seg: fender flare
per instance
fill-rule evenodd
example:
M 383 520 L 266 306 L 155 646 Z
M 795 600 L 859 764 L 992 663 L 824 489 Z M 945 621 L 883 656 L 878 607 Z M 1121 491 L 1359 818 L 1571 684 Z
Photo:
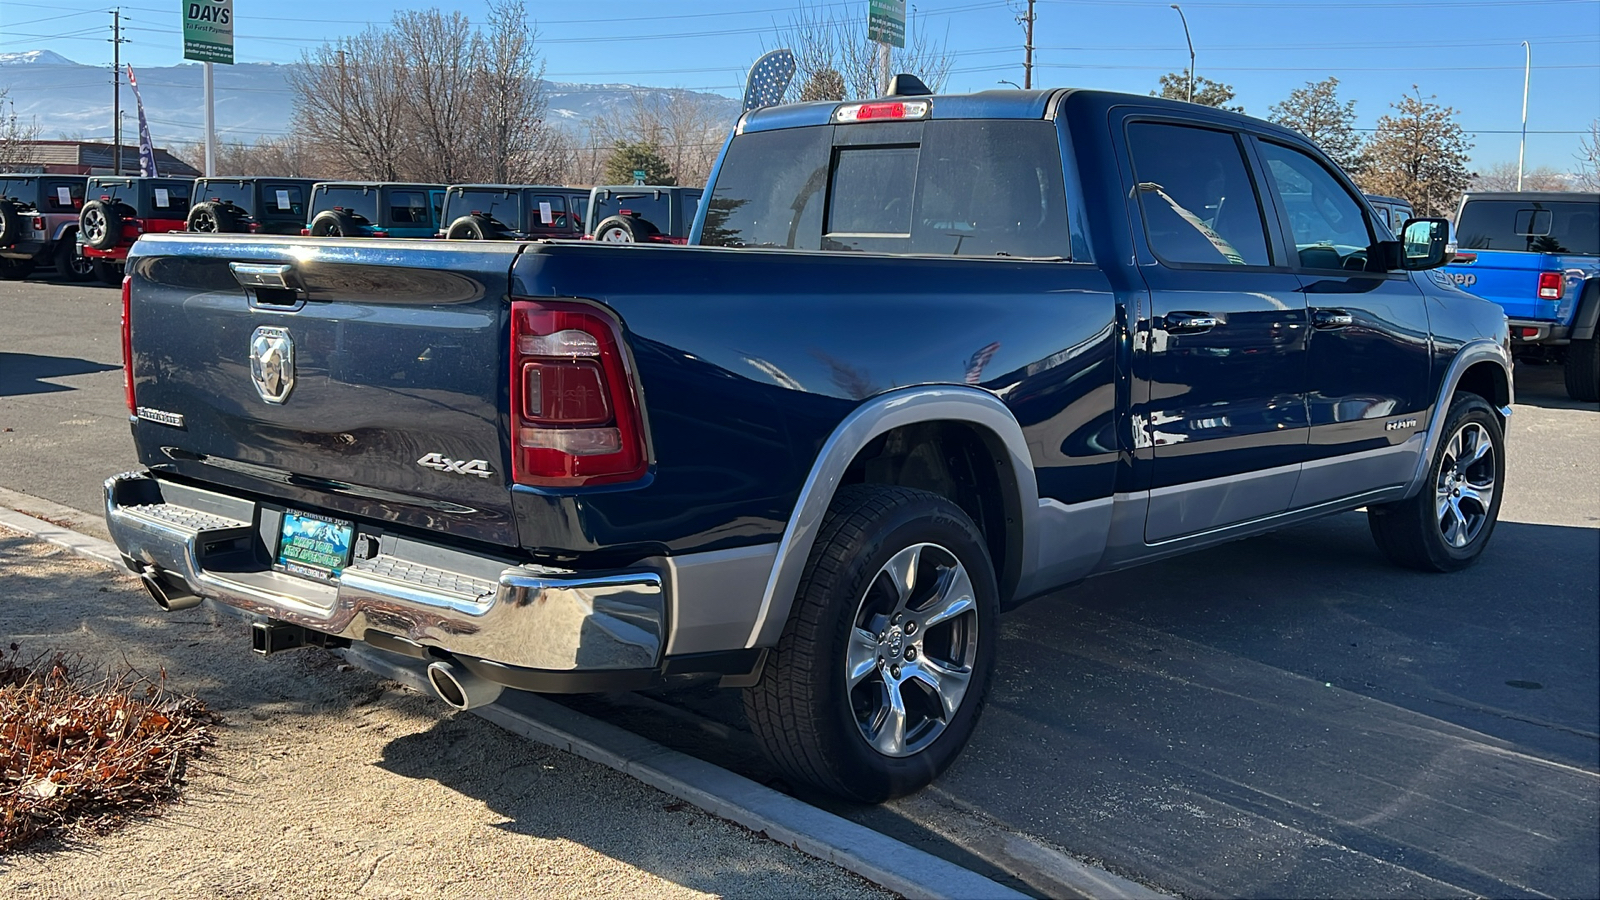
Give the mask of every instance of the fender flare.
M 746 647 L 773 646 L 788 619 L 805 565 L 820 530 L 821 522 L 850 463 L 870 441 L 895 428 L 923 422 L 954 421 L 973 425 L 994 435 L 993 449 L 1004 454 L 1013 478 L 1021 546 L 1008 555 L 1020 570 L 1036 557 L 1036 529 L 1030 527 L 1039 505 L 1034 469 L 1020 425 L 1009 409 L 990 392 L 953 384 L 903 389 L 879 395 L 857 407 L 829 435 L 812 466 L 784 530 Z M 1004 585 L 1008 573 L 996 572 Z
M 1570 340 L 1586 340 L 1596 337 L 1597 324 L 1600 320 L 1600 276 L 1590 276 L 1585 282 L 1572 323 Z
M 1424 486 L 1436 451 L 1442 436 L 1442 431 L 1451 400 L 1464 374 L 1471 366 L 1486 361 L 1499 364 L 1505 375 L 1508 394 L 1507 405 L 1499 411 L 1508 417 L 1514 398 L 1514 384 L 1511 359 L 1508 349 L 1502 344 L 1493 340 L 1481 338 L 1467 342 L 1454 356 L 1442 382 L 1427 430 L 1423 448 L 1418 460 L 1417 467 L 1404 494 L 1406 498 L 1412 497 Z

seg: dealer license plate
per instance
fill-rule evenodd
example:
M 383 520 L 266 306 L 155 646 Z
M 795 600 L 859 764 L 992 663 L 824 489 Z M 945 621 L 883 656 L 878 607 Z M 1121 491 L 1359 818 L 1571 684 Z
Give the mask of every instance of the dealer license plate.
M 285 572 L 324 581 L 334 581 L 350 560 L 354 533 L 354 523 L 310 513 L 289 510 L 284 513 L 277 547 L 276 567 Z

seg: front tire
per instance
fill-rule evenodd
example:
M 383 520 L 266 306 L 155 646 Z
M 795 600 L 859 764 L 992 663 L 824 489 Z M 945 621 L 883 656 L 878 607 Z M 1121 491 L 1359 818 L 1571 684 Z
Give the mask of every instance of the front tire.
M 1572 400 L 1591 403 L 1600 401 L 1600 338 L 1572 340 L 1567 349 L 1564 372 L 1566 390 Z
M 790 778 L 853 800 L 871 803 L 902 796 L 926 786 L 950 765 L 973 733 L 988 691 L 998 637 L 998 588 L 984 539 L 969 517 L 949 500 L 925 491 L 882 485 L 852 485 L 841 488 L 823 521 L 803 575 L 788 622 L 757 683 L 744 695 L 746 716 L 768 758 Z
M 1498 519 L 1505 473 L 1504 440 L 1501 423 L 1486 400 L 1474 394 L 1457 394 L 1449 408 L 1427 480 L 1416 496 L 1404 501 L 1368 509 L 1369 529 L 1380 550 L 1394 564 L 1423 571 L 1446 572 L 1459 570 L 1473 563 L 1487 545 Z

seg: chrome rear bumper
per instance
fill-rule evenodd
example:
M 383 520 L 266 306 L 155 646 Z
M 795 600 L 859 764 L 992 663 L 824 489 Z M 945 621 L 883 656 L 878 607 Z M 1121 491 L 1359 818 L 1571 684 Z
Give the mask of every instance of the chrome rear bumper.
M 154 570 L 184 582 L 195 594 L 252 614 L 389 649 L 412 647 L 425 656 L 430 647 L 464 660 L 486 678 L 532 689 L 586 689 L 561 676 L 656 669 L 662 663 L 667 599 L 660 574 L 650 570 L 580 572 L 520 564 L 357 528 L 357 542 L 369 546 L 371 555 L 353 560 L 333 584 L 272 570 L 270 562 L 282 510 L 241 498 L 155 479 L 145 472 L 117 474 L 105 482 L 106 514 L 110 534 L 134 572 Z M 541 672 L 554 676 L 547 688 L 538 687 Z

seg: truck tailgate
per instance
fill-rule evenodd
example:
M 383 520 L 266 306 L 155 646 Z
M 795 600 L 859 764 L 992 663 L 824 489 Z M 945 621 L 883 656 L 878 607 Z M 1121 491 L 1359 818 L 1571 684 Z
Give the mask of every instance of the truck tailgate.
M 1474 258 L 1469 262 L 1459 260 L 1450 264 L 1446 270 L 1453 281 L 1469 292 L 1499 304 L 1510 319 L 1553 320 L 1558 318 L 1558 301 L 1540 299 L 1538 293 L 1539 273 L 1546 271 L 1559 271 L 1561 267 L 1559 256 L 1533 252 L 1464 249 L 1460 252 Z
M 134 429 L 141 460 L 155 470 L 242 488 L 282 502 L 425 528 L 508 546 L 518 544 L 511 508 L 503 416 L 508 391 L 506 357 L 509 271 L 520 247 L 509 243 L 340 240 L 186 235 L 141 238 L 130 260 L 130 321 L 137 417 Z M 280 273 L 293 290 L 243 287 L 236 266 Z

